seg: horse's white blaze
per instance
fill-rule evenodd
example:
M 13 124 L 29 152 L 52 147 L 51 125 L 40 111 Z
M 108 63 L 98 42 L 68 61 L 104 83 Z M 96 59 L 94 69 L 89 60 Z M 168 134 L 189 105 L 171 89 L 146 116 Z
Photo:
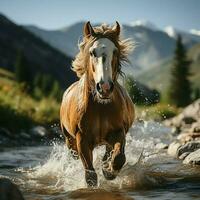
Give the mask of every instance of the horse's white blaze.
M 94 78 L 96 83 L 99 83 L 101 80 L 107 83 L 112 80 L 112 65 L 113 53 L 116 48 L 116 47 L 113 42 L 106 38 L 101 38 L 96 41 L 95 41 L 93 45 L 90 49 L 91 53 L 93 51 L 95 51 L 95 56 L 93 56 L 91 57 L 95 70 L 95 74 Z

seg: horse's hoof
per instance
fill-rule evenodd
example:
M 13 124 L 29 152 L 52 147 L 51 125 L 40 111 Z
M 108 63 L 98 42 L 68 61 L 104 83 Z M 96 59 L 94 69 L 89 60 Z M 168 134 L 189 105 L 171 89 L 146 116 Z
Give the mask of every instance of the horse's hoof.
M 97 175 L 95 171 L 93 171 L 87 170 L 85 174 L 85 176 L 86 182 L 88 187 L 96 187 L 97 185 Z
M 113 173 L 106 170 L 102 169 L 103 174 L 106 179 L 108 180 L 112 180 L 116 178 L 116 174 Z
M 78 152 L 74 150 L 70 150 L 70 153 L 72 157 L 74 160 L 78 160 L 79 158 Z

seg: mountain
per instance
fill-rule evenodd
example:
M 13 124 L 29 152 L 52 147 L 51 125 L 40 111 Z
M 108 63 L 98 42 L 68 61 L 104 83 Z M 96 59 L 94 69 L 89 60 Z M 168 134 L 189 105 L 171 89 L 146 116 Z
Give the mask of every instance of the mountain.
M 131 38 L 135 41 L 136 47 L 135 51 L 131 54 L 129 58 L 131 62 L 133 67 L 126 68 L 126 72 L 130 73 L 135 75 L 147 70 L 156 65 L 171 57 L 175 48 L 176 38 L 171 36 L 165 31 L 160 30 L 155 27 L 152 23 L 144 21 L 138 21 L 134 22 L 130 25 L 124 24 L 122 26 L 122 34 L 124 38 Z M 61 29 L 50 31 L 46 30 L 33 26 L 26 26 L 24 27 L 54 47 L 66 54 L 74 57 L 78 51 L 78 43 L 81 39 L 84 22 L 79 22 Z M 200 36 L 195 35 L 190 33 L 180 32 L 182 35 L 184 44 L 189 48 L 200 41 Z
M 173 60 L 171 59 L 167 59 L 162 63 L 153 67 L 149 70 L 144 73 L 140 74 L 137 78 L 139 81 L 149 86 L 150 87 L 155 88 L 164 93 L 168 87 L 170 82 L 171 76 L 171 68 L 173 64 Z M 192 83 L 193 88 L 199 88 L 200 90 L 200 43 L 193 46 L 193 47 L 189 49 L 187 53 L 188 57 L 192 62 L 191 67 L 190 65 L 191 71 L 191 75 L 190 79 Z
M 17 25 L 4 16 L 0 14 L 0 67 L 7 69 L 14 72 L 14 66 L 18 52 L 21 51 L 24 55 L 27 61 L 27 66 L 29 69 L 31 76 L 32 81 L 34 77 L 37 73 L 50 74 L 53 78 L 58 80 L 63 87 L 67 87 L 70 84 L 76 79 L 75 75 L 70 68 L 72 58 L 62 53 L 39 38 L 21 26 Z
M 191 41 L 193 41 L 193 43 L 200 42 L 200 35 L 198 35 L 198 31 L 194 29 L 190 30 L 188 33 L 177 29 L 171 26 L 168 26 L 164 28 L 164 30 L 168 35 L 170 37 L 176 39 L 178 35 L 181 35 L 182 37 L 183 42 L 185 45 L 190 44 Z
M 57 30 L 50 31 L 39 28 L 35 26 L 25 26 L 24 28 L 28 29 L 29 31 L 33 33 L 37 36 L 41 38 L 43 40 L 48 43 L 55 48 L 59 50 L 63 53 L 68 55 L 72 57 L 76 56 L 75 55 L 78 51 L 78 41 L 82 34 L 82 30 L 84 25 L 84 22 L 80 22 L 67 27 Z

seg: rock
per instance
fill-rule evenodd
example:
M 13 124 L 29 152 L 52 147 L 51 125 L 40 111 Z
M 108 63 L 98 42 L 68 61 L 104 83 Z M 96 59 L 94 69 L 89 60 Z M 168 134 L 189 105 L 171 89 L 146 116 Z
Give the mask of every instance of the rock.
M 174 158 L 177 154 L 178 149 L 181 147 L 181 143 L 177 142 L 179 141 L 175 141 L 171 143 L 168 148 L 168 151 L 167 151 L 170 156 L 174 156 Z
M 200 117 L 200 99 L 197 100 L 185 108 L 180 114 L 176 116 L 171 119 L 169 119 L 165 121 L 164 122 L 165 125 L 176 127 L 178 130 L 181 127 L 187 127 L 194 123 L 195 122 L 199 121 Z
M 200 141 L 191 141 L 193 142 L 189 142 L 185 144 L 177 149 L 177 157 L 180 157 L 183 153 L 188 152 L 192 152 L 198 149 L 200 149 Z
M 6 178 L 0 178 L 0 199 L 3 200 L 24 200 L 24 199 L 20 191 L 17 186 L 8 179 Z
M 200 121 L 193 123 L 190 129 L 190 132 L 196 133 L 200 133 Z
M 21 132 L 20 134 L 20 138 L 21 137 L 25 139 L 31 139 L 31 138 L 30 134 L 28 134 L 25 132 Z
M 200 165 L 200 149 L 197 150 L 191 153 L 187 156 L 183 162 L 185 164 L 189 164 Z
M 0 135 L 4 137 L 13 138 L 13 134 L 9 131 L 7 129 L 3 128 L 0 127 Z
M 197 140 L 199 140 L 200 138 L 200 133 L 190 132 L 186 132 L 188 133 L 182 133 L 177 136 L 177 139 L 181 141 L 181 143 L 186 143 L 190 141 Z
M 184 117 L 183 118 L 181 123 L 190 124 L 192 124 L 198 120 L 196 120 L 192 117 L 190 116 L 186 116 Z
M 186 152 L 182 154 L 179 156 L 179 159 L 183 160 L 184 159 L 190 154 L 190 152 Z
M 46 136 L 48 133 L 48 132 L 45 127 L 41 126 L 37 126 L 35 127 L 30 130 L 30 134 L 33 136 L 41 138 L 42 137 Z
M 155 146 L 156 149 L 167 149 L 168 147 L 168 145 L 163 143 L 157 143 Z

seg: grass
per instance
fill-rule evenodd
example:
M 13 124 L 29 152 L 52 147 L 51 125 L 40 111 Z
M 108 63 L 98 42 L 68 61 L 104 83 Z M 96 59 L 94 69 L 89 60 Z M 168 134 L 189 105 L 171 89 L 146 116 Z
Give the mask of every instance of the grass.
M 4 74 L 3 77 L 0 72 L 0 127 L 4 127 L 13 132 L 17 132 L 22 129 L 28 129 L 37 124 L 44 125 L 49 125 L 55 123 L 59 121 L 59 103 L 55 99 L 51 98 L 43 98 L 40 100 L 35 99 L 24 90 L 24 85 L 18 83 Z
M 181 110 L 171 105 L 164 103 L 159 103 L 154 105 L 148 106 L 136 106 L 136 116 L 138 119 L 149 120 L 161 121 L 175 116 L 179 113 L 180 113 Z

